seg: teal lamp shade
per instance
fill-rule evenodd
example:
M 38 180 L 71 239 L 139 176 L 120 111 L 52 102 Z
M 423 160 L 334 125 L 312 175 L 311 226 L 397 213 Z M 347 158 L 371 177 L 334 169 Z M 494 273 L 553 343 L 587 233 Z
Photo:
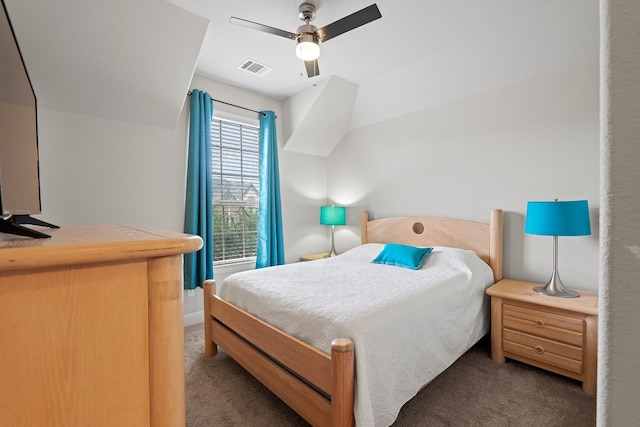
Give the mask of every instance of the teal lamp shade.
M 334 240 L 334 226 L 339 225 L 346 225 L 346 208 L 339 206 L 321 206 L 320 211 L 320 225 L 326 225 L 331 226 L 331 246 L 329 256 L 332 257 L 336 255 Z
M 320 211 L 320 224 L 325 225 L 329 225 L 333 226 L 338 225 L 346 225 L 346 208 L 339 206 L 321 206 Z
M 540 201 L 528 202 L 527 208 L 525 228 L 525 233 L 530 234 L 553 236 L 582 236 L 591 234 L 589 213 L 587 200 L 580 200 L 576 201 Z
M 535 292 L 545 295 L 570 298 L 579 296 L 578 292 L 565 288 L 560 278 L 558 270 L 558 236 L 583 236 L 591 234 L 588 204 L 587 200 L 567 201 L 556 201 L 540 201 L 528 202 L 525 225 L 525 233 L 538 235 L 553 236 L 553 273 L 547 285 L 533 288 Z

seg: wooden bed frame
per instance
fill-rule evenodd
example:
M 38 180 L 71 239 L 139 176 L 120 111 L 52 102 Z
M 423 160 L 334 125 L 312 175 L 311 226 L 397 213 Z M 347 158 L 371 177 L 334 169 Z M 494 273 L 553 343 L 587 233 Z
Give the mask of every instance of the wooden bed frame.
M 338 338 L 332 342 L 331 356 L 276 328 L 216 296 L 214 279 L 204 282 L 205 342 L 205 354 L 216 355 L 218 345 L 229 355 L 308 422 L 315 426 L 352 426 L 354 422 L 354 344 L 350 339 Z M 384 243 L 391 242 L 419 246 L 446 246 L 473 250 L 492 268 L 496 282 L 502 278 L 502 246 L 503 214 L 501 209 L 492 210 L 489 224 L 451 218 L 422 216 L 389 218 L 369 221 L 368 212 L 363 211 L 361 215 L 361 243 Z

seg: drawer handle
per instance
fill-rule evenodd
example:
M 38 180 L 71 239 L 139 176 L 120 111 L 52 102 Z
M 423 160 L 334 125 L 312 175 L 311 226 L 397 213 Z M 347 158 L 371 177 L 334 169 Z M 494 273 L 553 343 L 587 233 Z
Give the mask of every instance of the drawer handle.
M 535 326 L 539 328 L 544 328 L 545 325 L 543 321 L 541 320 L 536 320 L 535 322 Z
M 541 346 L 536 346 L 534 349 L 537 354 L 543 354 L 544 352 L 544 348 Z

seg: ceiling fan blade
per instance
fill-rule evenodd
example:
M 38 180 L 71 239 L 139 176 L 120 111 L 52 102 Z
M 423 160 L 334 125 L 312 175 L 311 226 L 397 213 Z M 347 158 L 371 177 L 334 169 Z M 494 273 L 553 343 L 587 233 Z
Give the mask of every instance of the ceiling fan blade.
M 368 23 L 382 17 L 382 16 L 376 4 L 372 4 L 372 5 L 353 13 L 330 24 L 316 31 L 318 38 L 323 42 Z
M 229 21 L 230 23 L 246 27 L 252 29 L 283 37 L 288 38 L 294 40 L 297 38 L 297 34 L 265 25 L 257 23 L 243 19 L 235 17 L 231 17 Z
M 307 74 L 309 78 L 319 75 L 319 70 L 317 58 L 316 60 L 306 61 L 304 61 Z

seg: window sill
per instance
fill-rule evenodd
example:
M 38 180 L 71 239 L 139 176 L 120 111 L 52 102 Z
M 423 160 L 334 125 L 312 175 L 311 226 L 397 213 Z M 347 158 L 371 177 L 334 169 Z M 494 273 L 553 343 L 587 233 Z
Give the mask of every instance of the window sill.
M 255 259 L 248 259 L 240 261 L 228 261 L 224 262 L 214 263 L 214 277 L 220 275 L 225 277 L 233 273 L 255 269 Z

